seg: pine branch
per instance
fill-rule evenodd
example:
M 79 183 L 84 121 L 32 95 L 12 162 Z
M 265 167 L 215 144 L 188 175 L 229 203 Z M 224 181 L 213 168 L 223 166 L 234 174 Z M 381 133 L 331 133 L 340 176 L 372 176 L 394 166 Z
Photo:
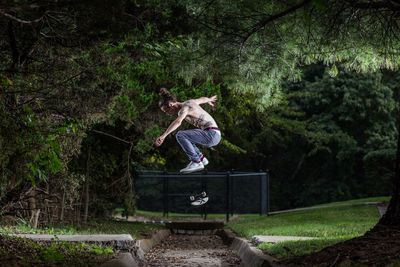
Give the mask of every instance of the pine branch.
M 244 38 L 242 42 L 243 44 L 254 34 L 263 28 L 268 24 L 278 19 L 288 15 L 294 12 L 300 8 L 312 1 L 310 0 L 305 0 L 300 3 L 285 10 L 279 13 L 266 17 L 251 27 L 251 29 Z

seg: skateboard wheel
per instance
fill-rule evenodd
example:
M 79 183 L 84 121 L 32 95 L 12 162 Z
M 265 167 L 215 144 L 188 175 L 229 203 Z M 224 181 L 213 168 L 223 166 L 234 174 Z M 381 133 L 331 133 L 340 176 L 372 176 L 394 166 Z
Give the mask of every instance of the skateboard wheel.
M 190 196 L 190 200 L 193 201 L 195 200 L 194 196 Z
M 206 192 L 202 192 L 201 194 L 204 198 L 206 196 Z

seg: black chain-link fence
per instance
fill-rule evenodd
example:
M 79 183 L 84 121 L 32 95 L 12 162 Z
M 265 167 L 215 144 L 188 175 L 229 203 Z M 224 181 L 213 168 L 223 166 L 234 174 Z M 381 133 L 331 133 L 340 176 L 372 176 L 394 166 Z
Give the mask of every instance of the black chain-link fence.
M 154 171 L 139 171 L 136 176 L 135 183 L 135 188 L 137 196 L 137 206 L 139 210 L 156 211 L 162 211 L 166 217 L 169 212 L 184 213 L 201 213 L 206 217 L 208 213 L 225 213 L 228 221 L 230 215 L 248 213 L 258 213 L 261 215 L 267 215 L 269 210 L 269 176 L 267 172 L 199 172 L 191 174 L 184 174 L 168 172 Z M 209 195 L 209 200 L 205 205 L 199 206 L 192 206 L 190 200 L 190 196 L 199 194 L 204 191 Z

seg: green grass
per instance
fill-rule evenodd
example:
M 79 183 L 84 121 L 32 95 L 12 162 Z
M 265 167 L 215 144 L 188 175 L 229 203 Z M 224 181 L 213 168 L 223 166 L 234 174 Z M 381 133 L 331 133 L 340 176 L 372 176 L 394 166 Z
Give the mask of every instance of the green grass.
M 80 226 L 66 225 L 55 225 L 43 228 L 32 228 L 26 223 L 22 221 L 14 225 L 0 225 L 0 234 L 18 233 L 22 233 L 63 234 L 130 234 L 134 237 L 139 238 L 143 236 L 147 236 L 162 226 L 135 222 L 114 221 L 108 220 L 103 220 L 101 221 L 90 221 L 88 224 Z
M 8 266 L 99 266 L 103 263 L 115 257 L 113 249 L 111 247 L 80 243 L 64 242 L 53 242 L 49 244 L 40 243 L 27 239 L 0 235 L 0 264 L 6 262 Z
M 241 236 L 250 237 L 254 235 L 277 235 L 298 236 L 321 237 L 330 237 L 353 236 L 362 234 L 373 226 L 377 222 L 379 215 L 376 207 L 372 206 L 360 206 L 356 207 L 350 206 L 344 206 L 340 207 L 332 207 L 306 211 L 299 211 L 291 213 L 278 214 L 266 217 L 261 217 L 257 215 L 245 215 L 227 225 Z
M 288 258 L 294 256 L 299 256 L 311 253 L 319 250 L 325 247 L 338 243 L 349 238 L 324 238 L 316 240 L 292 241 L 286 241 L 274 244 L 268 243 L 263 243 L 259 245 L 259 248 L 271 255 L 272 255 L 278 258 Z
M 324 205 L 317 205 L 318 209 L 305 210 L 279 214 L 263 217 L 256 215 L 242 215 L 236 220 L 229 223 L 227 226 L 240 236 L 250 238 L 255 235 L 267 235 L 298 236 L 315 237 L 319 240 L 295 241 L 288 241 L 276 244 L 272 244 L 262 243 L 259 247 L 276 257 L 283 258 L 295 255 L 303 255 L 321 249 L 325 247 L 363 234 L 377 223 L 379 219 L 379 214 L 376 206 L 370 205 L 360 205 L 361 203 L 375 201 L 387 201 L 389 198 L 371 198 L 332 203 Z

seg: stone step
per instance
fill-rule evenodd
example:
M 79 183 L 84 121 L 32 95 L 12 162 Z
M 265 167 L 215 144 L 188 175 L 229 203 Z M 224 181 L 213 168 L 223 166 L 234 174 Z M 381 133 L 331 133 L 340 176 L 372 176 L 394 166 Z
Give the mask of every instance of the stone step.
M 169 222 L 164 225 L 169 229 L 174 230 L 172 229 L 179 230 L 209 230 L 222 229 L 224 226 L 224 222 L 218 221 L 206 221 L 202 222 L 196 221 L 198 222 L 190 221 L 177 221 L 173 222 Z

